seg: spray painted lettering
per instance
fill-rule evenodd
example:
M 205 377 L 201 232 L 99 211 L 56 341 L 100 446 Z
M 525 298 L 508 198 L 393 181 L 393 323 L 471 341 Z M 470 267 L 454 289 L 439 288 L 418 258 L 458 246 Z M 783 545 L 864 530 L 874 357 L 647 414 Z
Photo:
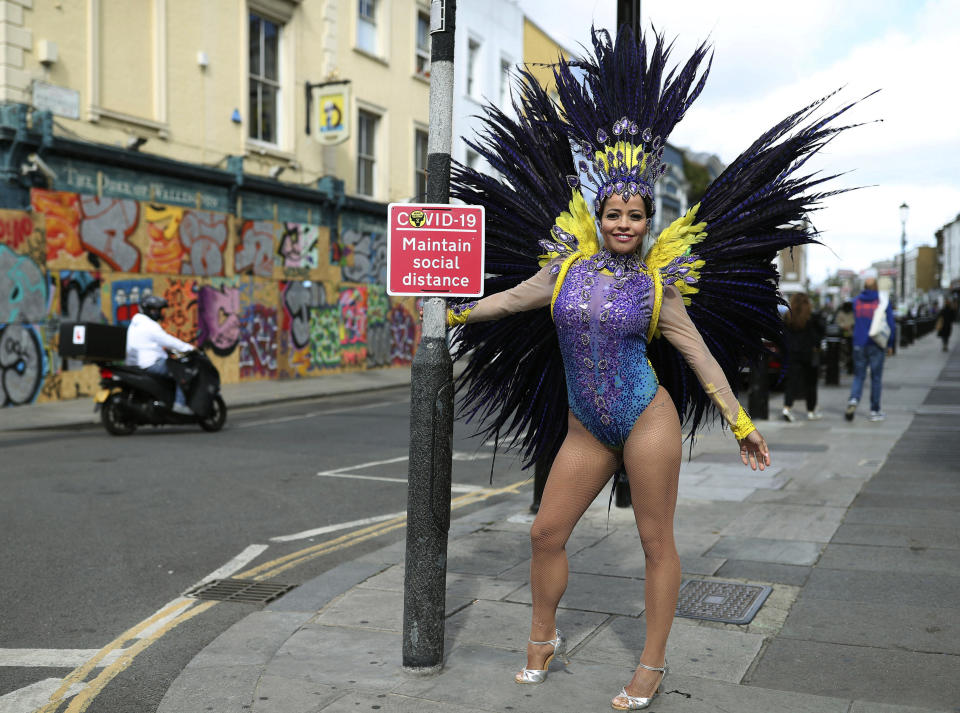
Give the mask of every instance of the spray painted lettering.
M 264 277 L 271 277 L 273 273 L 273 263 L 274 223 L 267 221 L 248 221 L 243 224 L 241 231 L 240 241 L 236 248 L 235 259 L 235 270 L 237 274 L 251 274 Z
M 100 258 L 115 270 L 126 272 L 137 272 L 140 266 L 140 253 L 128 240 L 139 224 L 139 204 L 132 200 L 109 198 L 99 198 L 95 196 L 80 196 L 82 219 L 80 226 L 80 234 L 83 245 L 87 250 Z
M 44 320 L 47 314 L 48 298 L 48 288 L 46 279 L 42 271 L 31 258 L 17 254 L 5 245 L 0 245 L 0 323 L 9 322 L 34 322 Z
M 240 294 L 238 288 L 222 285 L 219 289 L 206 285 L 200 288 L 198 299 L 198 312 L 199 326 L 198 343 L 203 348 L 210 348 L 219 356 L 225 357 L 233 353 L 239 341 L 241 332 L 240 307 Z
M 46 361 L 40 334 L 34 325 L 9 324 L 0 327 L 0 406 L 15 406 L 31 403 L 39 393 L 46 370 Z

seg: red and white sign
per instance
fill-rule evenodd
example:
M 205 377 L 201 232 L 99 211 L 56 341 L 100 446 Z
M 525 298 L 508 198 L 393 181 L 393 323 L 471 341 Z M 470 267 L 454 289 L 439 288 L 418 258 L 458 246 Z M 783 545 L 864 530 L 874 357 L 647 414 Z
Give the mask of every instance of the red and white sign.
M 392 203 L 389 205 L 387 262 L 388 268 L 387 292 L 391 295 L 446 296 L 480 297 L 483 293 L 484 261 L 484 208 L 480 206 Z

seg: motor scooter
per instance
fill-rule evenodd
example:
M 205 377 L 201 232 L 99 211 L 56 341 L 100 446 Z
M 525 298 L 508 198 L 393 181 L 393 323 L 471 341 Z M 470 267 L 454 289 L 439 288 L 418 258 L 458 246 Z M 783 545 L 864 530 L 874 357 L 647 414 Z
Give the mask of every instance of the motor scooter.
M 170 361 L 173 378 L 149 373 L 138 367 L 97 361 L 100 370 L 101 388 L 95 396 L 95 410 L 99 409 L 105 430 L 114 435 L 130 435 L 141 425 L 192 424 L 197 422 L 204 431 L 218 432 L 226 422 L 227 408 L 219 392 L 220 380 L 218 371 L 202 351 L 196 350 L 172 357 Z M 172 410 L 175 399 L 175 379 L 183 389 L 192 413 L 184 414 Z

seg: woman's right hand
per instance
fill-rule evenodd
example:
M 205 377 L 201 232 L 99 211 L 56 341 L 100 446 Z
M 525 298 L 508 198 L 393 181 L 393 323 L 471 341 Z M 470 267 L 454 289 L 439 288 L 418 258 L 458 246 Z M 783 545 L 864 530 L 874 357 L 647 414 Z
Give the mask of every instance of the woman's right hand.
M 768 446 L 758 430 L 754 430 L 739 441 L 741 459 L 744 465 L 749 465 L 752 470 L 763 470 L 770 465 L 770 456 Z

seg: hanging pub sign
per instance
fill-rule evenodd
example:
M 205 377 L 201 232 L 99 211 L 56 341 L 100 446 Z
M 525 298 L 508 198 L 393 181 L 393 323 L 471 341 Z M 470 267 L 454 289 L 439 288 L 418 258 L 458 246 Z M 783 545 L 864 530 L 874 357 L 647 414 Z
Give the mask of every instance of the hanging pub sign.
M 324 145 L 334 145 L 346 141 L 350 135 L 350 81 L 338 81 L 315 84 L 308 84 L 309 100 L 312 107 L 312 115 L 307 133 L 312 133 L 315 140 Z

